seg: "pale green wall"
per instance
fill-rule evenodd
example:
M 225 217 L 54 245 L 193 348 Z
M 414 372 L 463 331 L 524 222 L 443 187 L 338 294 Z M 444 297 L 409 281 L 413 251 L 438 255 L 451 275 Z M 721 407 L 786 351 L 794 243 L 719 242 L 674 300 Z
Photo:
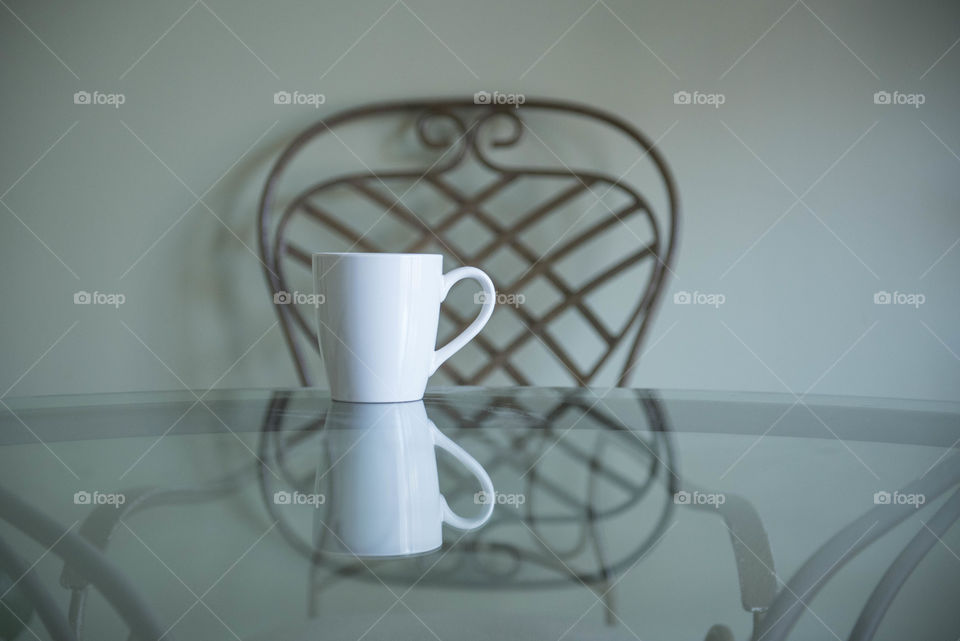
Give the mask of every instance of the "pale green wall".
M 319 115 L 375 99 L 470 94 L 482 88 L 591 102 L 624 116 L 656 140 L 677 174 L 685 216 L 676 275 L 654 327 L 635 384 L 661 387 L 805 391 L 918 398 L 960 399 L 960 302 L 956 281 L 960 263 L 958 78 L 960 7 L 953 3 L 703 2 L 499 2 L 234 3 L 10 2 L 0 12 L 2 110 L 0 192 L 10 211 L 0 206 L 1 301 L 0 391 L 16 395 L 211 386 L 276 386 L 296 383 L 278 330 L 271 331 L 221 380 L 221 376 L 275 320 L 255 256 L 254 209 L 267 166 L 283 144 Z M 328 100 L 320 110 L 273 105 L 272 94 L 283 89 L 323 92 Z M 672 305 L 672 293 L 681 290 L 724 293 L 727 303 L 719 310 Z M 927 302 L 918 310 L 872 304 L 875 291 L 922 292 Z M 72 304 L 77 289 L 125 294 L 121 310 Z M 675 91 L 723 92 L 727 100 L 720 109 L 672 104 Z M 123 107 L 74 105 L 77 90 L 124 93 Z M 922 107 L 874 105 L 876 90 L 924 93 Z M 252 148 L 203 199 L 225 225 L 199 204 L 173 224 L 237 159 Z M 616 174 L 634 160 L 590 150 Z M 815 182 L 803 204 L 781 214 Z M 32 368 L 39 357 L 70 327 L 71 331 Z M 821 181 L 816 180 L 870 129 Z M 822 377 L 876 320 L 877 324 Z M 720 276 L 762 237 L 726 276 Z

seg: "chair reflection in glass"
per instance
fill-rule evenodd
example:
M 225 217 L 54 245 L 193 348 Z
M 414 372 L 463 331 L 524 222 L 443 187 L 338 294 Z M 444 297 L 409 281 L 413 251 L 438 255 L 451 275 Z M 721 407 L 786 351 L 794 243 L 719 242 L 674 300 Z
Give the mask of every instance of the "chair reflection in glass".
M 603 603 L 605 620 L 613 626 L 620 620 L 614 599 L 618 577 L 642 561 L 668 529 L 678 493 L 693 486 L 683 484 L 678 476 L 666 417 L 659 399 L 651 393 L 635 392 L 637 412 L 621 417 L 577 392 L 555 390 L 549 412 L 532 411 L 510 394 L 458 406 L 426 398 L 431 417 L 475 455 L 498 482 L 515 484 L 496 488 L 494 516 L 486 526 L 469 534 L 446 531 L 442 550 L 416 558 L 381 561 L 336 557 L 329 554 L 334 501 L 312 512 L 312 523 L 293 524 L 288 515 L 271 507 L 274 519 L 291 544 L 312 560 L 310 615 L 321 615 L 320 596 L 341 579 L 362 579 L 406 586 L 415 585 L 486 589 L 564 588 L 576 583 L 590 588 Z M 305 491 L 337 494 L 335 469 L 342 450 L 328 425 L 342 422 L 346 414 L 331 402 L 326 414 L 314 418 L 287 411 L 290 395 L 275 397 L 258 455 L 288 483 Z M 750 504 L 731 494 L 722 509 L 709 511 L 720 515 L 730 529 L 745 610 L 760 613 L 774 596 L 773 563 L 764 529 Z M 445 496 L 476 512 L 478 482 L 456 464 L 443 464 L 440 474 Z M 271 474 L 260 471 L 262 493 L 266 502 L 278 487 Z M 497 430 L 506 411 L 520 418 L 521 429 Z M 297 470 L 292 449 L 310 450 Z M 626 531 L 637 534 L 627 540 L 612 535 Z M 747 544 L 758 556 L 745 553 Z

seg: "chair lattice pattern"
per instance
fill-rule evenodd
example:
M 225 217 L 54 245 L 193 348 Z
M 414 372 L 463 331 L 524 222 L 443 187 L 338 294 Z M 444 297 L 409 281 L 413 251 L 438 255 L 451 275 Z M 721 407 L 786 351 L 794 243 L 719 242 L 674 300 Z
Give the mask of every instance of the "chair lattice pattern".
M 506 341 L 496 341 L 485 331 L 472 341 L 482 356 L 480 364 L 458 353 L 440 368 L 454 384 L 481 384 L 502 373 L 515 384 L 536 384 L 521 366 L 525 347 L 545 348 L 579 385 L 589 385 L 610 361 L 619 346 L 630 344 L 619 384 L 632 364 L 672 254 L 675 211 L 665 234 L 645 197 L 620 181 L 594 172 L 538 167 L 502 167 L 489 162 L 480 147 L 479 127 L 498 111 L 470 106 L 476 113 L 471 125 L 464 125 L 463 153 L 443 167 L 401 172 L 353 174 L 337 177 L 306 189 L 290 201 L 273 228 L 262 226 L 262 232 L 272 240 L 266 255 L 274 292 L 290 290 L 287 268 L 294 265 L 310 269 L 312 248 L 304 247 L 290 231 L 292 224 L 312 222 L 353 252 L 434 252 L 446 255 L 445 270 L 464 265 L 475 265 L 489 272 L 500 297 L 515 300 L 536 283 L 548 285 L 558 298 L 538 311 L 523 305 L 499 306 L 495 314 L 509 314 L 512 329 Z M 600 266 L 581 282 L 571 282 L 560 267 L 586 244 L 630 232 L 629 249 L 603 258 Z M 379 217 L 406 231 L 404 240 L 379 238 L 353 224 L 344 209 L 328 197 L 335 192 L 382 213 Z M 311 308 L 288 305 L 279 311 L 303 381 L 307 383 L 302 354 L 289 330 L 295 325 L 314 350 L 317 344 Z M 600 346 L 587 360 L 576 358 L 551 329 L 572 312 Z M 628 278 L 637 299 L 620 302 L 616 321 L 591 305 L 590 296 L 617 279 Z M 536 248 L 525 233 L 572 207 L 579 223 L 575 232 L 558 222 L 557 237 L 545 250 Z M 495 216 L 496 202 L 506 191 L 536 185 L 537 198 L 519 208 L 519 215 Z M 495 174 L 483 187 L 468 189 L 452 178 L 453 171 L 472 158 Z M 441 308 L 449 336 L 455 336 L 472 321 L 476 308 L 461 309 L 446 303 Z M 414 188 L 428 191 L 440 215 L 429 220 L 403 197 Z M 507 275 L 488 268 L 507 249 L 518 264 Z M 471 249 L 462 249 L 454 231 L 467 220 L 475 230 Z M 387 184 L 406 184 L 400 195 Z M 519 134 L 509 141 L 492 144 L 503 147 L 516 143 Z M 603 196 L 614 194 L 617 204 L 611 207 Z M 642 236 L 631 230 L 638 225 L 646 230 Z M 672 183 L 667 175 L 664 179 L 672 197 Z M 507 117 L 519 121 L 520 116 L 511 112 Z

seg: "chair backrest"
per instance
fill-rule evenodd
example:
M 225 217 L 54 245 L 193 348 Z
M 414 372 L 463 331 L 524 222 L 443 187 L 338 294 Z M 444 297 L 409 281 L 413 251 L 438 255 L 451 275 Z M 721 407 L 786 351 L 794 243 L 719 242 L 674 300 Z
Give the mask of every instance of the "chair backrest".
M 432 252 L 445 255 L 445 269 L 471 264 L 487 271 L 496 285 L 499 304 L 489 327 L 439 370 L 454 384 L 532 384 L 551 358 L 562 367 L 573 385 L 596 384 L 601 373 L 620 387 L 627 384 L 674 258 L 679 210 L 676 187 L 668 167 L 651 141 L 622 119 L 588 106 L 555 100 L 528 99 L 519 107 L 482 93 L 469 100 L 421 100 L 372 104 L 336 113 L 303 131 L 285 148 L 267 178 L 260 205 L 258 224 L 260 254 L 277 312 L 302 385 L 314 383 L 307 356 L 318 348 L 311 301 L 298 294 L 294 282 L 310 275 L 311 251 Z M 464 299 L 442 307 L 439 345 L 461 331 L 475 316 L 477 300 Z M 615 144 L 627 145 L 628 168 L 619 178 L 581 166 L 596 165 Z M 626 178 L 636 168 L 654 181 L 659 211 Z M 353 150 L 360 144 L 366 152 L 372 138 L 378 142 L 376 164 Z M 562 160 L 559 151 L 595 159 L 587 162 Z M 361 143 L 347 144 L 348 131 L 363 134 Z

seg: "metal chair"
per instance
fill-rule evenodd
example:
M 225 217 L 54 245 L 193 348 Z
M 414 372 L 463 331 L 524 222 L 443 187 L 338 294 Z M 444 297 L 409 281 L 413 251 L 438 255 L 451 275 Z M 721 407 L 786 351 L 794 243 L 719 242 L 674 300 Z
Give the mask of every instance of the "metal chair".
M 447 269 L 469 263 L 490 271 L 500 297 L 512 302 L 540 287 L 554 296 L 538 313 L 529 305 L 500 306 L 493 318 L 505 340 L 495 341 L 488 329 L 472 342 L 481 353 L 459 353 L 440 368 L 451 384 L 532 384 L 531 372 L 524 370 L 526 348 L 545 348 L 567 369 L 574 385 L 597 384 L 598 375 L 612 376 L 618 386 L 626 386 L 674 257 L 679 213 L 676 185 L 660 153 L 646 137 L 622 119 L 592 107 L 557 100 L 529 99 L 520 107 L 497 105 L 479 93 L 475 100 L 430 99 L 372 104 L 336 113 L 304 130 L 284 149 L 266 180 L 258 216 L 259 249 L 270 290 L 301 384 L 313 385 L 307 355 L 318 347 L 311 309 L 292 300 L 294 269 L 310 271 L 312 250 L 443 253 Z M 629 144 L 638 154 L 629 169 L 644 168 L 659 186 L 660 215 L 640 191 L 619 177 L 566 164 L 544 139 L 545 132 L 569 134 L 579 153 L 589 144 L 610 139 Z M 344 130 L 361 125 L 368 140 L 376 126 L 389 126 L 384 135 L 387 159 L 371 167 L 344 141 Z M 440 336 L 458 334 L 475 316 L 468 307 L 443 304 Z M 626 279 L 636 297 L 609 296 L 602 310 L 590 301 L 616 279 Z M 554 332 L 573 322 L 594 336 L 560 341 Z M 563 269 L 579 259 L 578 273 L 592 271 L 575 283 Z M 575 233 L 553 221 L 565 216 L 577 218 Z M 357 210 L 373 208 L 376 221 L 368 227 Z M 320 230 L 319 240 L 306 247 L 307 226 Z M 538 230 L 550 242 L 538 249 L 530 239 Z M 343 159 L 363 165 L 360 171 L 345 171 Z M 508 207 L 496 204 L 508 194 L 517 201 Z M 328 176 L 320 177 L 320 164 L 333 164 Z M 589 258 L 575 255 L 597 242 Z M 580 359 L 571 352 L 582 346 L 588 355 Z M 523 160 L 538 152 L 548 160 Z M 616 249 L 606 242 L 612 236 L 621 241 Z M 314 165 L 301 166 L 314 153 Z M 473 246 L 463 248 L 464 234 Z

